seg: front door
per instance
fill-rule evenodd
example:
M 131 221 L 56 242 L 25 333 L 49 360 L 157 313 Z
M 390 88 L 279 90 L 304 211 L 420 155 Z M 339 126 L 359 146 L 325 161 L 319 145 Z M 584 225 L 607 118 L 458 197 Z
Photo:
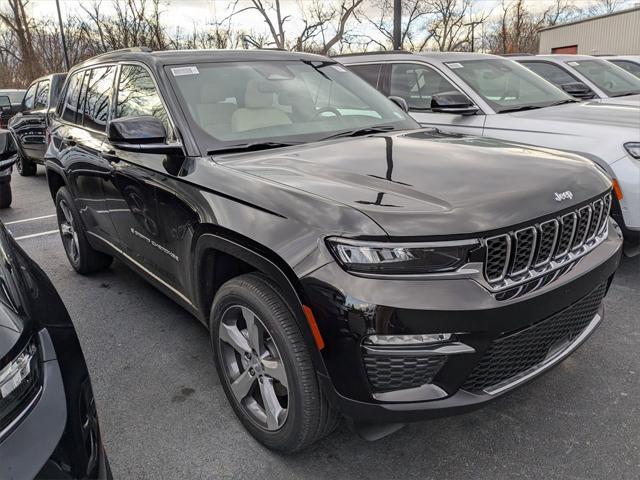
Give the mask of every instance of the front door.
M 43 80 L 30 86 L 25 95 L 23 102 L 23 111 L 13 117 L 10 124 L 21 145 L 24 154 L 28 157 L 41 162 L 43 158 L 46 148 L 45 121 L 48 105 L 48 101 L 50 86 L 50 80 Z

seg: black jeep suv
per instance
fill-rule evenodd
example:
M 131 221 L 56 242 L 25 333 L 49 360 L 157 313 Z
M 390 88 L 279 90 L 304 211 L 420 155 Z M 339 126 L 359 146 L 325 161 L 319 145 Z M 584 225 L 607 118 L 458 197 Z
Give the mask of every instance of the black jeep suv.
M 150 51 L 138 49 L 113 52 L 89 60 L 71 70 L 51 130 L 52 138 L 45 163 L 51 193 L 55 201 L 63 244 L 72 266 L 82 274 L 108 267 L 116 256 L 202 321 L 209 329 L 220 380 L 236 413 L 249 432 L 270 448 L 295 452 L 331 432 L 342 414 L 359 427 L 382 422 L 397 423 L 462 412 L 497 397 L 557 364 L 580 345 L 602 320 L 602 302 L 619 261 L 622 238 L 609 217 L 611 182 L 595 165 L 574 155 L 487 139 L 446 134 L 420 127 L 400 108 L 336 62 L 322 56 L 278 51 Z

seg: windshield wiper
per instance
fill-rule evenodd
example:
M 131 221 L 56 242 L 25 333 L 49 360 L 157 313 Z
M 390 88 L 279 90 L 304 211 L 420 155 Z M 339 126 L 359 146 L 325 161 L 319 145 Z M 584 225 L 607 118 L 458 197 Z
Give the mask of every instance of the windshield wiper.
M 571 99 L 565 99 L 567 100 L 563 100 L 556 102 L 550 103 L 552 104 L 545 105 L 545 107 L 552 106 L 556 106 L 571 103 L 580 103 L 580 101 L 579 100 Z
M 287 147 L 291 146 L 298 145 L 298 143 L 275 142 L 258 142 L 252 143 L 238 144 L 227 146 L 212 150 L 207 151 L 207 155 L 214 155 L 224 153 L 229 153 L 250 151 L 265 150 L 273 148 Z
M 379 125 L 377 126 L 365 127 L 357 129 L 340 132 L 321 139 L 321 140 L 325 140 L 337 138 L 348 137 L 353 137 L 370 134 L 377 133 L 386 132 L 390 131 L 395 130 L 395 127 L 391 125 Z
M 617 95 L 613 95 L 610 97 L 615 98 L 627 96 L 636 95 L 640 94 L 640 91 L 631 91 L 633 92 L 629 92 Z

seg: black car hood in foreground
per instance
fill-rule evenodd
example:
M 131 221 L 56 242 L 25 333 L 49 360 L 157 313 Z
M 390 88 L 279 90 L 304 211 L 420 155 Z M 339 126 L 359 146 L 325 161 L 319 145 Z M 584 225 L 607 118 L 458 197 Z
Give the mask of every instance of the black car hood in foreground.
M 593 163 L 578 156 L 552 150 L 483 138 L 442 134 L 433 130 L 343 139 L 265 152 L 217 157 L 216 161 L 229 167 L 321 196 L 356 208 L 378 223 L 392 238 L 467 234 L 491 231 L 524 223 L 568 208 L 600 194 L 610 187 L 610 181 Z M 564 201 L 556 201 L 556 194 L 571 191 Z

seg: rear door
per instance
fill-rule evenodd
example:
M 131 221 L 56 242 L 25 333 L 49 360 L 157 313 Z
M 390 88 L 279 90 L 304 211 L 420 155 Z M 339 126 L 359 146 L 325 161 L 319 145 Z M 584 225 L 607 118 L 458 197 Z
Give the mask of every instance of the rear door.
M 434 95 L 450 92 L 458 92 L 464 95 L 455 85 L 434 68 L 422 63 L 392 63 L 386 65 L 382 75 L 384 79 L 381 90 L 387 95 L 402 97 L 407 101 L 411 116 L 424 126 L 436 127 L 445 131 L 481 136 L 483 132 L 485 115 L 480 112 L 478 114 L 465 116 L 457 114 L 443 113 L 436 113 L 431 110 L 431 100 Z
M 23 110 L 12 118 L 10 122 L 10 127 L 14 132 L 22 148 L 23 153 L 30 158 L 41 162 L 43 158 L 46 148 L 45 131 L 45 120 L 47 109 L 50 84 L 49 79 L 34 83 L 30 86 L 25 95 L 23 102 Z

